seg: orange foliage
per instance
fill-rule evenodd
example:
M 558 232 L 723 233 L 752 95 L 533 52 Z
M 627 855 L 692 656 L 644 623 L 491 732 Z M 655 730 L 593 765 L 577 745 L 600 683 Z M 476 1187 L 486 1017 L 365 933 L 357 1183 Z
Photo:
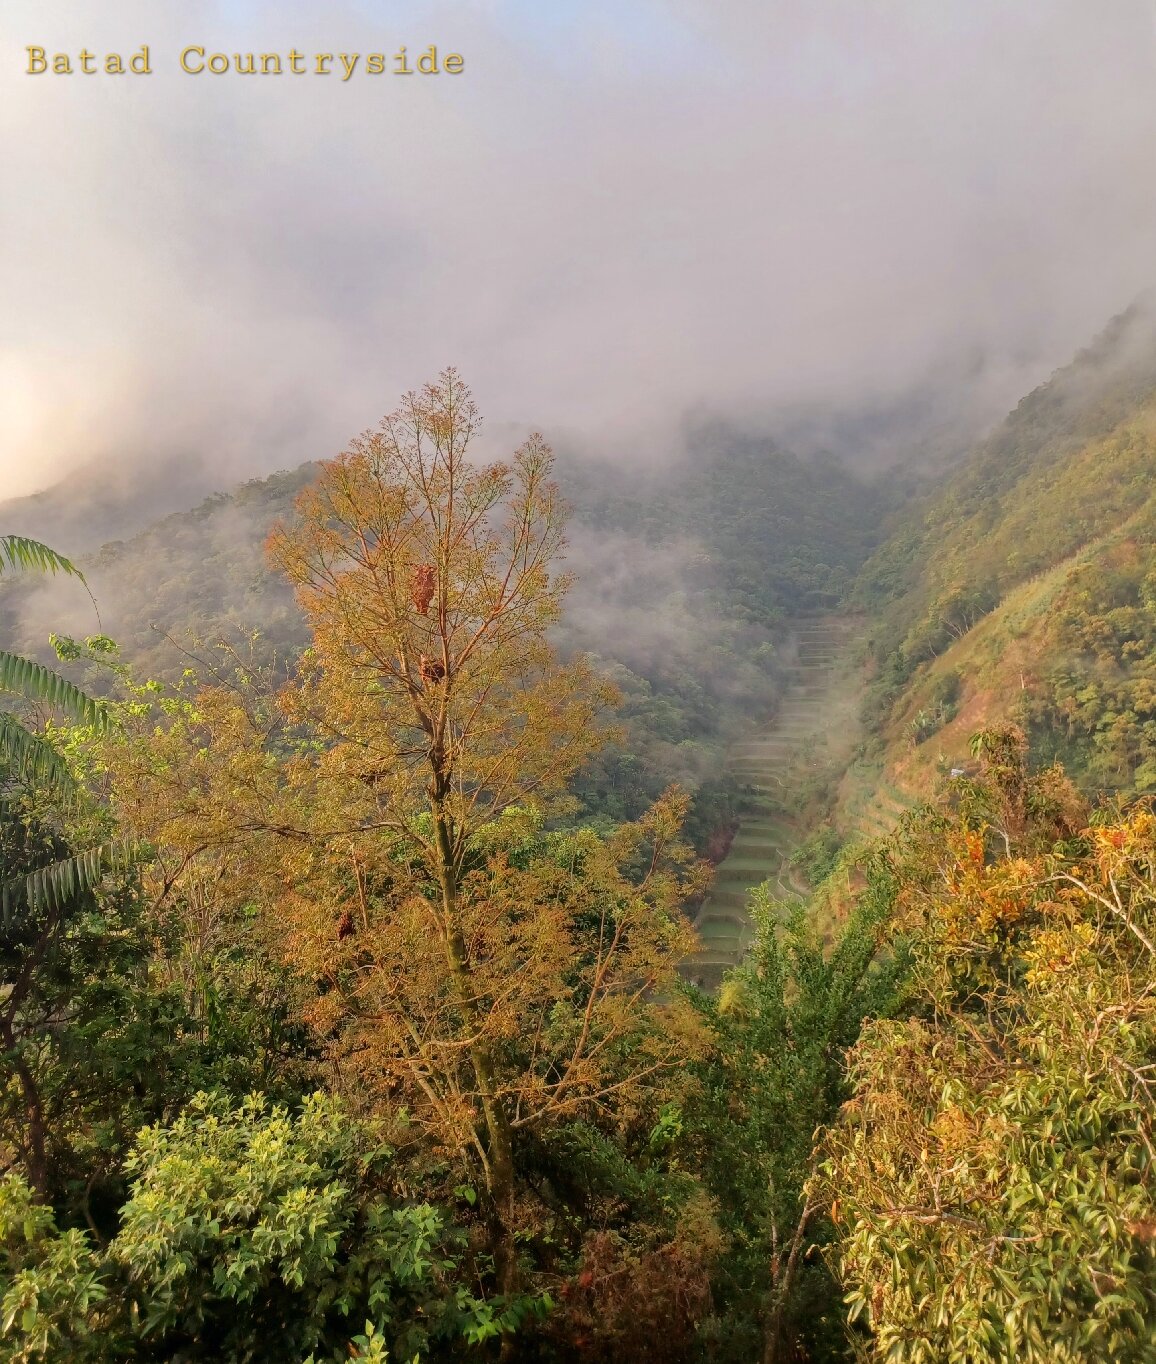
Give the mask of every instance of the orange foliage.
M 185 895 L 196 883 L 223 903 L 257 906 L 268 939 L 308 984 L 307 1015 L 328 1045 L 353 1098 L 372 1110 L 408 1109 L 438 1148 L 486 1193 L 501 1283 L 513 1272 L 513 1134 L 584 1110 L 632 1111 L 660 1076 L 684 1062 L 697 1025 L 672 988 L 678 962 L 694 945 L 679 903 L 702 888 L 703 873 L 678 837 L 687 799 L 669 792 L 644 819 L 604 840 L 583 832 L 562 843 L 541 834 L 541 813 L 608 733 L 600 719 L 615 695 L 580 658 L 561 664 L 546 638 L 568 582 L 552 572 L 564 524 L 546 445 L 533 436 L 509 463 L 479 469 L 464 458 L 478 419 L 467 389 L 451 370 L 356 442 L 299 497 L 297 523 L 273 531 L 270 553 L 293 581 L 313 632 L 313 646 L 287 683 L 270 696 L 240 686 L 203 689 L 169 724 L 121 747 L 116 759 L 116 799 L 126 823 L 155 845 L 162 892 Z

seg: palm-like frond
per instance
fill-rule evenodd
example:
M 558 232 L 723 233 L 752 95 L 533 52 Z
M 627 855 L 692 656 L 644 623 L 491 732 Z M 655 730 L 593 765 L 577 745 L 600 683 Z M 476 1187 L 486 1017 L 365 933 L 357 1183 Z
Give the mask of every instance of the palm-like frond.
M 133 852 L 129 844 L 115 842 L 91 848 L 5 882 L 0 887 L 0 916 L 6 924 L 14 911 L 21 906 L 58 912 L 78 895 L 95 887 L 106 870 L 127 866 L 132 860 Z
M 100 620 L 99 610 L 84 573 L 70 560 L 40 541 L 12 534 L 0 536 L 0 576 L 6 569 L 21 571 L 37 571 L 55 574 L 59 572 L 78 579 L 82 584 L 92 603 L 98 624 Z
M 0 771 L 4 771 L 26 787 L 43 790 L 56 794 L 66 792 L 72 785 L 72 779 L 64 760 L 51 744 L 41 737 L 30 731 L 12 714 L 0 710 Z
M 130 862 L 133 854 L 129 845 L 119 841 L 91 848 L 19 876 L 0 881 L 0 917 L 6 924 L 18 906 L 60 912 L 72 898 L 93 888 L 107 869 Z M 76 721 L 103 730 L 109 722 L 106 706 L 54 671 L 30 659 L 0 649 L 0 692 L 57 708 Z M 47 741 L 30 731 L 13 714 L 0 710 L 0 771 L 26 786 L 65 794 L 74 786 L 65 761 Z M 72 561 L 38 541 L 17 535 L 0 535 L 0 576 L 7 570 L 62 573 L 80 580 L 96 608 L 84 574 Z
M 106 707 L 57 673 L 30 659 L 0 650 L 0 691 L 21 697 L 25 700 L 55 706 L 78 722 L 103 729 L 107 726 L 108 719 Z
M 84 581 L 84 575 L 70 560 L 38 541 L 15 535 L 0 536 L 0 573 L 7 569 L 56 573 L 61 572 Z

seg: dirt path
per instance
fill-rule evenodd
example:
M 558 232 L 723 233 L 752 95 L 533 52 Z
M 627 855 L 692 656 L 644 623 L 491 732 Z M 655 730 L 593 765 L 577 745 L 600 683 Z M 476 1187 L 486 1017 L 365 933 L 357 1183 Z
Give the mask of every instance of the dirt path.
M 695 918 L 703 949 L 684 964 L 684 974 L 707 988 L 717 988 L 724 972 L 740 960 L 750 941 L 752 928 L 746 906 L 751 889 L 767 880 L 778 898 L 805 896 L 808 888 L 788 862 L 802 836 L 791 813 L 809 781 L 820 770 L 849 759 L 859 734 L 860 672 L 853 649 L 862 629 L 857 619 L 832 616 L 799 621 L 790 642 L 789 688 L 773 721 L 767 727 L 736 745 L 729 756 L 729 768 L 748 789 L 748 808 L 726 858 L 718 866 L 713 887 Z

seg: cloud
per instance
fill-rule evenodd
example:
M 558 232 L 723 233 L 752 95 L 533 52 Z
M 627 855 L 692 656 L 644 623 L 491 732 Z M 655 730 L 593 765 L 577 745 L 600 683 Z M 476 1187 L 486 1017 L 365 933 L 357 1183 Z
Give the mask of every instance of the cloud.
M 0 497 L 27 491 L 92 460 L 126 480 L 150 465 L 191 467 L 217 483 L 333 453 L 410 387 L 455 363 L 496 423 L 534 424 L 655 457 L 692 409 L 773 424 L 787 408 L 883 406 L 947 375 L 973 386 L 978 415 L 994 418 L 1152 280 L 1151 242 L 1156 238 L 1156 44 L 1148 0 L 1118 0 L 1109 13 L 1078 0 L 862 0 L 778 0 L 664 0 L 376 4 L 191 0 L 167 13 L 148 3 L 10 0 L 0 17 L 0 138 L 8 181 L 0 212 L 0 283 L 6 303 L 0 357 Z M 175 60 L 186 43 L 221 51 L 394 51 L 400 42 L 463 52 L 466 72 L 437 78 L 183 76 Z M 149 77 L 24 76 L 23 47 L 130 52 L 148 41 L 155 71 Z

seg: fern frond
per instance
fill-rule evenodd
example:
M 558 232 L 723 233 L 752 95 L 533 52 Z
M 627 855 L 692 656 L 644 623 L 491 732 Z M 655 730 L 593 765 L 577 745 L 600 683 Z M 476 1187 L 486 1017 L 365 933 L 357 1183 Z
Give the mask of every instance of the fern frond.
M 30 659 L 0 650 L 0 691 L 21 697 L 29 701 L 55 706 L 80 723 L 104 730 L 108 724 L 108 713 L 104 705 L 55 672 Z
M 15 535 L 0 536 L 0 574 L 6 569 L 55 573 L 61 572 L 84 581 L 84 575 L 70 560 L 38 541 Z
M 66 793 L 73 785 L 73 780 L 63 759 L 49 742 L 29 730 L 12 714 L 0 710 L 0 774 L 10 775 L 26 787 L 38 789 L 54 794 Z
M 129 865 L 134 855 L 131 846 L 123 842 L 115 842 L 89 849 L 8 881 L 0 885 L 0 916 L 6 924 L 15 909 L 22 907 L 58 912 L 77 896 L 94 888 L 106 871 Z

